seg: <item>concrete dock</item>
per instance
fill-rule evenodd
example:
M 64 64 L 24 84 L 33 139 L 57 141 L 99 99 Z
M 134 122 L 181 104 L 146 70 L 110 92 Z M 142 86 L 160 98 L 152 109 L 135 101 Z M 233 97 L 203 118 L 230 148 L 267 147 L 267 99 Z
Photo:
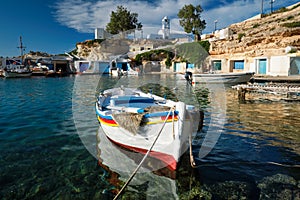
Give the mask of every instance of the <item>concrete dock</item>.
M 237 90 L 238 94 L 238 98 L 240 102 L 245 102 L 246 100 L 250 100 L 267 99 L 272 100 L 277 99 L 275 100 L 296 101 L 300 101 L 300 84 L 294 83 L 273 83 L 261 84 L 256 83 L 252 84 L 244 84 L 238 85 L 231 87 L 236 90 Z

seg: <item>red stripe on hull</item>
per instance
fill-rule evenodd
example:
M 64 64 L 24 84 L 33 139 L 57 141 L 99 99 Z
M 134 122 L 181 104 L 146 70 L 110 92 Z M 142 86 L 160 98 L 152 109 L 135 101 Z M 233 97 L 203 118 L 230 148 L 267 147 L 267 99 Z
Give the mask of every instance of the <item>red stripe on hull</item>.
M 161 118 L 162 120 L 166 120 L 167 116 L 162 116 Z M 172 120 L 173 118 L 173 116 L 169 116 L 167 120 Z M 178 116 L 174 116 L 174 120 L 178 120 Z
M 115 121 L 111 119 L 107 119 L 103 118 L 100 117 L 101 121 L 106 122 L 104 123 L 112 124 L 116 125 L 116 122 Z
M 173 171 L 175 171 L 177 167 L 177 162 L 173 156 L 167 154 L 154 151 L 151 151 L 149 155 L 152 157 L 156 158 L 160 160 L 165 163 L 167 168 Z M 136 147 L 134 147 L 117 142 L 108 137 L 109 139 L 110 140 L 116 144 L 125 148 L 139 153 L 146 154 L 148 150 Z

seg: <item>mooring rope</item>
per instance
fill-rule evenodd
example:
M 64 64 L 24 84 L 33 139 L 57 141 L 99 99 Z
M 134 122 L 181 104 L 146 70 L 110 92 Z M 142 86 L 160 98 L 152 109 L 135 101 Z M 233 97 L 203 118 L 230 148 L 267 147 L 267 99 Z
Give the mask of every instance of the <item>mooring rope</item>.
M 142 165 L 146 158 L 147 158 L 151 151 L 158 139 L 171 113 L 174 108 L 175 107 L 171 107 L 166 118 L 165 119 L 165 120 L 158 134 L 154 140 L 152 144 L 148 150 L 139 164 L 133 172 L 129 178 L 118 193 L 114 198 L 113 200 L 117 200 L 118 198 L 124 190 L 128 185 L 135 175 L 139 169 Z
M 190 160 L 191 167 L 196 168 L 196 164 L 194 158 L 192 150 L 192 132 L 194 131 L 190 131 L 189 138 L 189 146 Z

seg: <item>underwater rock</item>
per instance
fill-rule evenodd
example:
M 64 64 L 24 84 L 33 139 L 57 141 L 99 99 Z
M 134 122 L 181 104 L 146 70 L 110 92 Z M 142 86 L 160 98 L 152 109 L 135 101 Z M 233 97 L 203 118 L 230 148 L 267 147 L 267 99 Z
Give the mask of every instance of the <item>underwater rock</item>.
M 255 195 L 256 191 L 253 191 L 257 189 L 249 184 L 249 183 L 237 181 L 227 181 L 219 183 L 210 186 L 206 189 L 212 193 L 212 199 L 232 199 L 230 200 L 239 199 L 256 199 Z
M 258 183 L 258 187 L 261 191 L 260 194 L 260 198 L 261 200 L 270 199 L 300 199 L 300 189 L 298 184 L 297 186 L 297 181 L 292 177 L 282 174 L 277 174 L 272 176 L 262 179 L 262 181 Z

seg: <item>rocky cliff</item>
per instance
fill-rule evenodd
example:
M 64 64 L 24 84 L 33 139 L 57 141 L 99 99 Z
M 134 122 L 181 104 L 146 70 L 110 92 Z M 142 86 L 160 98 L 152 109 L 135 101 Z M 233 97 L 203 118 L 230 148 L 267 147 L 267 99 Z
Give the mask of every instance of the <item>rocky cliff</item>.
M 227 35 L 224 39 L 220 39 L 216 36 L 210 39 L 210 55 L 224 56 L 239 55 L 250 57 L 276 55 L 280 55 L 285 54 L 285 48 L 291 46 L 300 49 L 300 3 L 287 8 L 283 8 L 271 14 L 255 17 L 259 19 L 251 19 L 238 23 L 230 25 L 227 29 L 229 30 Z M 77 56 L 90 60 L 109 60 L 111 56 L 125 54 L 129 51 L 131 46 L 147 46 L 150 42 L 153 48 L 171 44 L 172 44 L 172 41 L 160 40 L 148 40 L 144 39 L 140 40 L 116 39 L 107 39 L 103 41 L 94 40 L 85 41 L 77 44 Z
M 78 43 L 77 44 L 77 56 L 78 56 L 85 59 L 92 60 L 108 60 L 110 56 L 115 55 L 119 55 L 127 53 L 129 49 L 130 40 L 124 40 L 126 39 L 121 40 L 117 39 L 112 39 L 108 40 L 89 40 L 84 42 Z
M 228 27 L 229 33 L 227 38 L 222 40 L 216 38 L 211 40 L 210 55 L 239 54 L 243 54 L 244 56 L 248 56 L 275 55 L 273 54 L 280 55 L 285 53 L 285 47 L 292 46 L 300 49 L 300 3 L 299 3 L 288 8 L 283 8 L 271 14 L 260 16 L 261 18 L 244 21 L 239 23 L 233 24 Z
M 141 39 L 137 40 L 121 39 L 106 39 L 104 40 L 89 40 L 84 42 L 78 43 L 77 44 L 77 56 L 89 60 L 110 60 L 113 56 L 126 54 L 130 51 L 130 47 L 134 46 L 143 47 L 149 46 L 152 48 L 158 48 L 156 47 L 172 44 L 172 41 L 166 40 L 153 40 Z

